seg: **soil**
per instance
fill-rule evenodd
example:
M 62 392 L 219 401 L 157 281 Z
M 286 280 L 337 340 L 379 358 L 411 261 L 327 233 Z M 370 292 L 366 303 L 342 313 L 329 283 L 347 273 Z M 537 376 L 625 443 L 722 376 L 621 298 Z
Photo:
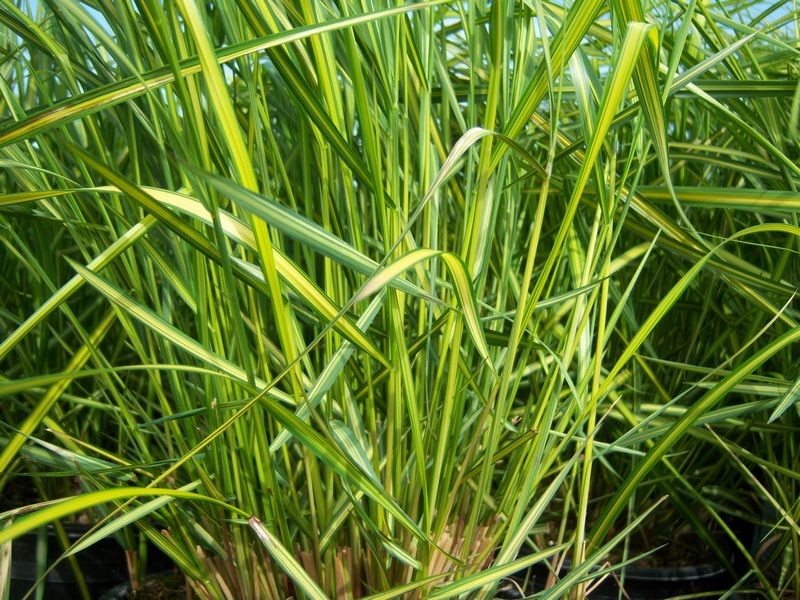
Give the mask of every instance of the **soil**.
M 182 577 L 172 575 L 168 577 L 154 579 L 146 581 L 137 591 L 130 591 L 124 596 L 119 596 L 116 598 L 123 598 L 131 600 L 174 600 L 190 598 L 192 593 Z

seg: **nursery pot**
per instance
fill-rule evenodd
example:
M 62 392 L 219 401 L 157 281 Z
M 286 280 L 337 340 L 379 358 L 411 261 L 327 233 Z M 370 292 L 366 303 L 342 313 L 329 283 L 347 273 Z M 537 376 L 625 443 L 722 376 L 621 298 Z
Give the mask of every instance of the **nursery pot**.
M 607 576 L 592 592 L 590 596 L 591 600 L 616 600 L 620 597 L 621 583 L 625 594 L 632 600 L 657 600 L 679 596 L 724 590 L 729 588 L 731 583 L 729 575 L 721 565 L 711 562 L 688 566 L 667 566 L 645 567 L 630 565 Z M 516 574 L 513 578 L 518 585 L 506 585 L 498 596 L 509 600 L 522 598 L 545 589 L 550 571 L 543 565 L 534 565 L 530 569 Z M 566 561 L 559 574 L 562 579 L 570 573 L 570 561 Z M 620 580 L 624 570 L 624 582 Z M 593 571 L 601 570 L 597 566 Z
M 98 598 L 109 589 L 130 581 L 124 548 L 112 536 L 96 542 L 88 548 L 74 555 L 91 599 Z M 9 600 L 21 600 L 38 581 L 37 556 L 39 539 L 43 539 L 46 544 L 46 568 L 51 565 L 64 553 L 54 527 L 48 526 L 37 531 L 23 535 L 13 540 L 12 547 Z M 56 598 L 60 600 L 69 600 L 82 598 L 76 574 L 68 560 L 64 559 L 48 573 L 44 581 L 44 598 Z M 173 562 L 154 545 L 148 543 L 147 556 L 147 573 L 158 573 L 174 567 Z M 73 544 L 89 531 L 89 526 L 73 525 L 64 525 L 69 544 Z
M 37 551 L 40 538 L 46 545 L 46 566 L 52 565 L 62 554 L 63 550 L 55 530 L 51 525 L 40 530 L 20 536 L 12 541 L 10 588 L 10 600 L 17 600 L 23 598 L 38 580 L 37 563 Z M 92 598 L 99 596 L 103 591 L 120 582 L 127 580 L 128 575 L 124 551 L 114 538 L 107 538 L 97 542 L 89 548 L 74 555 L 81 573 Z M 76 575 L 69 561 L 65 559 L 49 572 L 44 581 L 44 597 L 67 600 L 81 598 L 80 589 Z M 89 530 L 85 527 L 77 526 L 64 526 L 70 544 L 74 543 Z
M 649 599 L 653 600 L 728 589 L 730 585 L 728 574 L 722 566 L 712 563 L 705 563 L 693 566 L 669 567 L 645 567 L 629 566 L 624 569 L 625 575 L 623 587 L 625 591 L 632 600 L 641 599 Z M 591 597 L 598 600 L 615 600 L 619 598 L 620 585 L 613 575 L 609 575 L 592 594 Z

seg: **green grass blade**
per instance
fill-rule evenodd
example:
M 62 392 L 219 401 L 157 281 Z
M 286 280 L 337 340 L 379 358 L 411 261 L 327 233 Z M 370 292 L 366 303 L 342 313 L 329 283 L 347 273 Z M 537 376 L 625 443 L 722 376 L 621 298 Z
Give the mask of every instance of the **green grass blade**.
M 15 346 L 50 314 L 60 306 L 84 284 L 85 280 L 77 274 L 69 280 L 55 292 L 20 325 L 0 343 L 0 361 L 4 358 Z M 85 266 L 89 271 L 98 271 L 104 267 L 133 245 L 153 227 L 158 222 L 153 216 L 148 216 L 119 237 L 93 260 Z
M 75 119 L 89 116 L 96 112 L 137 97 L 174 81 L 175 75 L 170 68 L 160 68 L 151 72 L 110 84 L 99 89 L 74 96 L 0 131 L 0 148 L 45 132 Z M 290 30 L 239 43 L 220 52 L 217 56 L 216 62 L 221 65 L 245 56 L 263 51 L 270 48 L 298 41 L 311 36 L 403 14 L 409 11 L 419 10 L 443 3 L 447 0 L 430 0 L 425 2 L 375 12 L 336 19 L 320 24 L 307 25 Z M 187 77 L 201 72 L 200 58 L 195 57 L 182 61 L 179 75 Z
M 796 192 L 762 189 L 721 188 L 699 188 L 678 186 L 673 190 L 681 203 L 691 206 L 753 212 L 769 212 L 792 213 L 800 211 L 800 197 Z M 642 187 L 638 190 L 645 199 L 659 202 L 669 200 L 669 191 L 653 187 Z
M 243 511 L 223 501 L 200 494 L 181 490 L 163 488 L 122 487 L 102 490 L 64 499 L 52 505 L 22 517 L 9 526 L 0 531 L 0 544 L 1 544 L 67 516 L 84 511 L 98 505 L 142 497 L 164 496 L 198 502 L 206 502 L 214 504 L 241 516 L 248 516 Z
M 355 297 L 356 301 L 366 298 L 389 285 L 403 273 L 420 263 L 431 259 L 436 256 L 440 256 L 449 270 L 459 304 L 463 313 L 471 337 L 482 358 L 491 369 L 496 373 L 490 357 L 487 343 L 478 315 L 474 291 L 465 264 L 456 254 L 427 249 L 416 249 L 398 259 L 372 276 L 362 287 Z
M 45 418 L 70 383 L 70 379 L 63 379 L 51 385 L 21 425 L 17 426 L 16 431 L 0 453 L 0 473 L 6 473 L 19 450 L 25 442 L 27 436 L 33 433 Z M 87 343 L 75 352 L 67 367 L 66 371 L 80 371 L 92 355 L 93 350 L 104 338 L 108 333 L 115 320 L 113 312 L 108 312 L 92 333 Z
M 263 401 L 262 405 L 266 411 L 291 432 L 294 437 L 343 479 L 362 491 L 370 498 L 379 504 L 396 518 L 398 522 L 421 540 L 426 541 L 427 537 L 417 524 L 399 507 L 395 499 L 390 496 L 381 486 L 365 475 L 336 447 L 308 425 L 302 421 L 293 413 L 274 401 Z
M 502 579 L 527 568 L 534 564 L 545 560 L 554 554 L 568 548 L 568 543 L 549 547 L 541 551 L 532 553 L 523 557 L 499 566 L 494 566 L 445 586 L 435 588 L 430 596 L 431 600 L 443 600 L 471 592 L 482 587 L 494 584 Z
M 159 336 L 244 385 L 248 382 L 247 374 L 242 368 L 213 352 L 166 321 L 150 309 L 137 302 L 117 287 L 78 264 L 73 262 L 69 261 L 78 274 L 116 306 L 126 313 L 154 331 Z M 276 390 L 272 389 L 267 394 L 274 399 L 293 404 L 290 398 Z M 258 388 L 264 388 L 266 384 L 260 380 L 255 380 Z
M 372 479 L 375 483 L 380 485 L 380 481 L 373 468 L 372 464 L 367 455 L 366 450 L 356 437 L 353 431 L 341 421 L 334 419 L 329 422 L 329 426 L 333 437 L 344 454 L 347 455 L 351 462 L 359 467 L 365 475 Z
M 83 536 L 65 552 L 64 557 L 73 555 L 90 547 L 95 543 L 112 535 L 122 529 L 151 514 L 176 499 L 176 496 L 162 496 L 144 503 L 99 527 L 95 527 L 92 531 Z M 178 488 L 178 491 L 191 492 L 199 486 L 201 482 L 194 482 Z
M 340 376 L 352 354 L 354 349 L 350 343 L 345 342 L 336 352 L 316 381 L 309 391 L 305 402 L 299 404 L 296 413 L 297 417 L 305 421 L 310 417 L 312 408 L 316 408 L 330 388 Z M 371 303 L 359 319 L 356 325 L 362 330 L 366 330 L 377 315 L 385 300 L 385 294 L 379 294 Z M 275 452 L 283 446 L 291 437 L 290 431 L 283 429 L 275 438 L 270 445 L 270 452 Z
M 616 518 L 625 508 L 633 491 L 648 473 L 673 447 L 678 440 L 695 424 L 699 417 L 711 409 L 736 385 L 748 376 L 757 368 L 778 352 L 800 340 L 800 329 L 796 328 L 785 333 L 760 350 L 721 381 L 711 390 L 698 400 L 694 404 L 647 453 L 644 459 L 628 476 L 610 502 L 593 529 L 594 533 L 589 543 L 594 548 L 612 526 Z
M 309 598 L 315 600 L 327 600 L 327 596 L 302 567 L 296 559 L 264 525 L 257 517 L 253 516 L 249 518 L 249 525 L 270 554 L 282 569 L 297 585 L 300 590 Z
M 798 403 L 800 399 L 800 377 L 798 377 L 785 393 L 779 400 L 778 404 L 770 415 L 767 423 L 772 423 L 779 419 L 790 407 Z
M 560 598 L 565 592 L 584 579 L 592 567 L 602 561 L 612 549 L 619 545 L 634 530 L 652 514 L 668 497 L 663 496 L 640 514 L 604 545 L 594 551 L 579 565 L 573 565 L 568 575 L 560 579 L 555 585 L 544 592 L 540 592 L 536 597 Z

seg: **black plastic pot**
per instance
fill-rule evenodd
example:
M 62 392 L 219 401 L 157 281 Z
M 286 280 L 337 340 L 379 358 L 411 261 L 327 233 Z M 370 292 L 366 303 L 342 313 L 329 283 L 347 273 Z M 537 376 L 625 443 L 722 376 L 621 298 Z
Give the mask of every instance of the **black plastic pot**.
M 624 593 L 621 597 L 627 597 L 631 600 L 659 600 L 685 595 L 724 591 L 728 589 L 732 583 L 729 575 L 722 566 L 712 563 L 706 563 L 693 566 L 669 567 L 646 567 L 628 566 L 624 568 Z M 526 571 L 516 574 L 513 578 L 517 584 L 505 585 L 497 597 L 509 600 L 520 599 L 545 589 L 550 571 L 544 565 L 535 565 Z M 620 596 L 620 581 L 621 571 L 607 575 L 600 585 L 594 588 L 590 596 L 591 600 L 617 600 Z M 560 571 L 560 577 L 568 576 L 570 567 L 567 563 Z
M 90 598 L 97 598 L 111 588 L 130 581 L 124 549 L 112 536 L 98 541 L 88 548 L 75 554 L 79 570 L 87 588 Z M 46 543 L 46 566 L 52 565 L 64 553 L 54 527 L 49 526 L 37 532 L 29 533 L 13 540 L 12 545 L 10 588 L 10 600 L 20 600 L 25 597 L 38 580 L 37 563 L 37 551 L 40 538 Z M 69 561 L 65 559 L 49 572 L 44 581 L 44 599 L 70 600 L 82 598 L 78 580 Z M 171 560 L 153 545 L 149 544 L 147 552 L 147 573 L 158 573 L 174 567 Z M 76 543 L 89 529 L 84 526 L 69 525 L 64 527 L 70 544 Z
M 58 539 L 55 529 L 48 527 L 38 532 L 27 534 L 13 540 L 10 589 L 10 600 L 18 600 L 24 597 L 38 580 L 37 565 L 37 550 L 40 538 L 46 545 L 46 564 L 51 565 L 62 555 L 63 549 Z M 124 552 L 121 546 L 111 537 L 100 541 L 89 548 L 75 555 L 78 565 L 91 597 L 96 597 L 113 585 L 126 580 L 128 576 Z M 49 573 L 44 581 L 44 597 L 67 600 L 81 598 L 80 589 L 75 573 L 67 560 L 63 560 Z M 76 542 L 88 529 L 77 526 L 64 526 L 70 543 Z
M 640 567 L 630 566 L 625 569 L 624 590 L 632 600 L 640 599 L 654 600 L 706 592 L 723 591 L 729 588 L 731 582 L 724 568 L 711 562 L 694 566 L 676 567 Z M 592 598 L 599 600 L 618 600 L 620 588 L 613 575 L 609 575 L 592 594 Z

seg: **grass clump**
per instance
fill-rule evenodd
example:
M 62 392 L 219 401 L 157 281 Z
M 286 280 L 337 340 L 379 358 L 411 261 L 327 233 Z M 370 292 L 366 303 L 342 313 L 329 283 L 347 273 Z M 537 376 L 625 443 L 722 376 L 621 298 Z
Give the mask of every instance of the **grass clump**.
M 2 245 L 0 489 L 31 478 L 41 499 L 72 498 L 24 516 L 18 504 L 5 507 L 2 541 L 75 512 L 91 511 L 100 535 L 118 534 L 133 523 L 173 559 L 199 597 L 490 597 L 510 574 L 545 559 L 574 565 L 544 596 L 582 595 L 614 547 L 623 562 L 635 557 L 628 540 L 653 514 L 674 511 L 675 530 L 687 523 L 744 588 L 774 598 L 798 592 L 797 464 L 798 217 L 798 12 L 790 5 L 576 0 L 565 7 L 537 0 L 514 2 L 230 1 L 36 2 L 1 1 L 0 238 Z M 770 518 L 770 547 L 761 552 L 729 525 L 731 519 L 756 522 Z M 538 543 L 537 532 L 560 522 L 552 547 Z

